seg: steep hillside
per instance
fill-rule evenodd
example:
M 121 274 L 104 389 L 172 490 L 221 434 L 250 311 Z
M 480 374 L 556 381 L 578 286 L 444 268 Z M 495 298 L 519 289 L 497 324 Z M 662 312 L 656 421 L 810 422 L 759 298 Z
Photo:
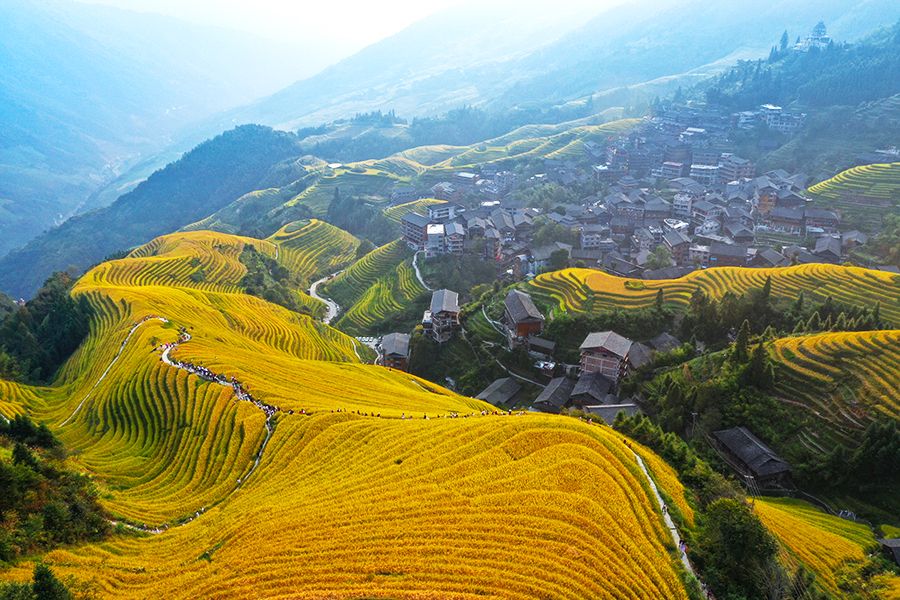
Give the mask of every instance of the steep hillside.
M 175 134 L 192 122 L 275 91 L 301 75 L 313 73 L 314 57 L 273 68 L 290 54 L 290 47 L 257 39 L 248 34 L 195 25 L 167 17 L 66 0 L 38 2 L 0 1 L 0 22 L 5 23 L 0 48 L 0 130 L 0 257 L 74 214 L 109 204 L 92 196 L 95 190 L 127 169 L 170 145 Z M 260 70 L 260 63 L 274 67 Z
M 563 311 L 594 311 L 651 306 L 655 301 L 659 291 L 663 291 L 664 302 L 673 306 L 685 306 L 696 289 L 703 290 L 710 298 L 721 298 L 725 291 L 740 294 L 751 288 L 761 288 L 767 278 L 771 278 L 772 292 L 775 296 L 795 298 L 802 290 L 807 299 L 821 301 L 830 296 L 836 301 L 852 305 L 871 307 L 880 301 L 882 318 L 894 323 L 900 323 L 900 278 L 890 273 L 860 268 L 820 264 L 809 264 L 782 268 L 769 269 L 722 267 L 695 271 L 679 279 L 665 280 L 631 280 L 588 269 L 568 269 L 540 275 L 527 285 L 530 291 L 556 309 Z
M 127 250 L 199 219 L 252 190 L 265 187 L 266 179 L 276 164 L 296 154 L 295 139 L 292 135 L 257 126 L 243 126 L 223 134 L 199 146 L 154 175 L 110 206 L 72 219 L 40 236 L 21 249 L 13 252 L 0 260 L 0 288 L 15 296 L 29 296 L 51 272 L 69 269 L 80 271 L 116 252 Z
M 854 577 L 854 569 L 860 569 L 866 560 L 866 556 L 877 544 L 872 532 L 864 525 L 830 515 L 801 500 L 769 498 L 755 498 L 754 510 L 766 526 L 779 540 L 781 547 L 780 557 L 782 562 L 793 571 L 801 565 L 814 574 L 819 587 L 835 597 L 842 597 L 846 590 L 840 587 L 840 579 Z M 893 597 L 891 589 L 897 589 L 900 577 L 887 575 L 876 579 L 870 587 L 872 591 L 881 590 L 885 598 Z
M 839 332 L 779 339 L 772 343 L 772 350 L 777 362 L 776 395 L 792 405 L 805 409 L 808 425 L 801 434 L 801 441 L 813 452 L 829 451 L 837 442 L 853 447 L 869 424 L 889 419 L 900 420 L 900 405 L 896 393 L 900 386 L 900 330 L 867 332 Z
M 327 283 L 323 291 L 342 307 L 342 313 L 335 325 L 344 331 L 355 334 L 374 333 L 373 327 L 379 329 L 378 333 L 387 333 L 389 329 L 407 329 L 419 319 L 426 300 L 426 291 L 417 280 L 411 262 L 412 253 L 401 240 L 397 240 L 372 251 Z M 389 319 L 398 321 L 391 328 L 384 322 Z
M 313 219 L 286 225 L 267 239 L 279 248 L 279 260 L 300 276 L 307 286 L 311 280 L 318 276 L 329 274 L 354 260 L 361 241 L 348 233 L 321 220 Z
M 843 218 L 857 224 L 868 231 L 877 231 L 885 215 L 896 212 L 900 204 L 900 161 L 895 163 L 863 165 L 849 169 L 810 187 L 808 192 L 818 199 L 821 205 L 837 210 Z
M 98 266 L 83 277 L 72 293 L 88 298 L 95 311 L 88 339 L 69 360 L 52 386 L 36 388 L 0 381 L 0 410 L 6 416 L 25 411 L 48 423 L 73 452 L 72 463 L 90 474 L 101 490 L 101 502 L 118 520 L 148 533 L 136 536 L 123 530 L 102 544 L 66 548 L 42 557 L 57 572 L 87 583 L 99 597 L 255 597 L 280 593 L 303 597 L 372 597 L 421 598 L 424 594 L 460 597 L 549 598 L 597 597 L 686 598 L 672 541 L 655 497 L 635 455 L 612 430 L 565 417 L 494 414 L 493 408 L 398 371 L 358 363 L 353 339 L 308 318 L 235 291 L 237 249 L 252 240 L 203 231 L 162 237 L 121 260 Z M 686 507 L 681 485 L 649 452 L 650 468 L 674 502 Z M 195 286 L 185 268 L 186 264 L 209 271 L 208 286 Z M 25 564 L 0 573 L 3 580 L 29 577 Z M 270 242 L 256 241 L 265 254 L 275 251 Z

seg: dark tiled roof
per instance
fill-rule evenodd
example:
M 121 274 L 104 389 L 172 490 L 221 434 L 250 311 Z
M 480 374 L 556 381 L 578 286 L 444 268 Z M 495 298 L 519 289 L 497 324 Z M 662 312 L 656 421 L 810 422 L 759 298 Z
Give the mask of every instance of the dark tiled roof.
M 557 412 L 566 405 L 574 386 L 574 381 L 566 377 L 560 377 L 552 379 L 545 389 L 544 389 L 535 400 L 533 405 L 537 409 L 546 412 Z
M 727 256 L 741 258 L 747 258 L 747 247 L 739 244 L 726 244 L 719 242 L 713 242 L 710 246 L 710 255 Z
M 425 227 L 432 221 L 426 216 L 418 213 L 412 212 L 406 214 L 402 217 L 402 221 L 418 227 Z
M 582 374 L 577 381 L 570 395 L 573 399 L 579 396 L 586 395 L 590 401 L 594 402 L 603 403 L 613 386 L 611 381 L 597 372 Z
M 516 380 L 511 377 L 506 377 L 494 381 L 484 390 L 475 397 L 494 405 L 506 404 L 519 392 L 522 386 Z
M 716 439 L 722 444 L 750 470 L 754 476 L 768 476 L 790 471 L 790 466 L 778 456 L 745 427 L 737 427 L 729 429 L 712 432 Z
M 649 345 L 654 349 L 660 352 L 668 352 L 680 346 L 680 341 L 669 333 L 663 332 L 649 341 Z
M 534 319 L 543 320 L 543 316 L 534 304 L 531 298 L 528 294 L 518 290 L 511 290 L 507 295 L 505 299 L 505 306 L 513 320 L 517 322 L 523 321 L 527 319 Z
M 382 340 L 382 351 L 385 356 L 393 355 L 407 357 L 409 353 L 410 334 L 401 333 L 392 333 L 384 336 Z
M 443 312 L 459 312 L 458 295 L 455 291 L 443 289 L 433 292 L 430 308 L 433 315 Z
M 613 331 L 606 331 L 602 332 L 595 332 L 588 335 L 579 348 L 583 350 L 597 348 L 602 348 L 622 358 L 626 358 L 633 344 L 631 340 Z
M 623 411 L 628 417 L 641 412 L 639 407 L 635 404 L 631 403 L 623 404 L 609 404 L 585 406 L 584 410 L 603 419 L 607 424 L 612 425 L 618 413 Z

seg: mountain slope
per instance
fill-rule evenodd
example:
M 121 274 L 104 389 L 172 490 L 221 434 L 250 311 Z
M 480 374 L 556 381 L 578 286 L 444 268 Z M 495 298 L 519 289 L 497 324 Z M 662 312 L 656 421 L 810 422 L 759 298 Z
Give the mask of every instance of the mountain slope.
M 406 373 L 357 363 L 351 337 L 229 287 L 238 275 L 233 258 L 239 246 L 252 243 L 268 253 L 272 243 L 201 231 L 168 235 L 124 260 L 102 264 L 84 276 L 72 293 L 87 297 L 95 311 L 88 339 L 69 360 L 52 386 L 36 388 L 0 381 L 3 415 L 27 412 L 49 423 L 73 452 L 72 463 L 91 474 L 101 491 L 101 502 L 117 520 L 148 533 L 137 536 L 121 531 L 102 544 L 66 548 L 41 557 L 57 572 L 91 584 L 99 597 L 254 597 L 281 593 L 295 597 L 475 597 L 534 598 L 610 597 L 687 598 L 671 539 L 657 500 L 631 449 L 611 429 L 560 416 L 493 414 L 493 407 L 455 394 Z M 682 487 L 657 457 L 645 453 L 663 488 L 678 506 L 686 506 Z M 184 259 L 192 256 L 217 274 L 203 290 L 184 277 Z M 25 566 L 0 571 L 3 580 L 24 578 Z M 179 256 L 159 254 L 163 246 L 180 248 Z M 446 418 L 459 412 L 470 418 Z
M 77 212 L 100 206 L 90 195 L 124 169 L 171 144 L 173 136 L 189 123 L 272 92 L 301 75 L 309 75 L 317 60 L 315 53 L 306 53 L 306 60 L 289 64 L 293 49 L 238 33 L 195 25 L 156 15 L 138 13 L 68 0 L 53 0 L 38 3 L 19 0 L 0 0 L 0 22 L 4 23 L 0 44 L 0 183 L 0 256 Z
M 277 163 L 296 155 L 296 140 L 292 135 L 257 126 L 244 126 L 225 133 L 201 145 L 154 175 L 109 207 L 70 219 L 61 226 L 46 233 L 0 260 L 0 288 L 16 296 L 28 296 L 51 272 L 73 268 L 80 271 L 113 253 L 128 249 L 201 218 L 252 190 L 267 186 L 266 179 Z

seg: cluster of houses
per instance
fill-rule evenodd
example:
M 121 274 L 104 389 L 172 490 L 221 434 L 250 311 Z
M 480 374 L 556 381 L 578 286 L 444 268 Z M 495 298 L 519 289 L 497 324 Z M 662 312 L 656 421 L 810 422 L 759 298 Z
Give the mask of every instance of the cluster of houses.
M 444 343 L 450 341 L 455 333 L 460 327 L 460 310 L 458 293 L 451 290 L 441 289 L 433 292 L 429 307 L 424 313 L 421 323 L 424 334 L 438 343 Z M 406 333 L 395 332 L 383 336 L 377 348 L 378 352 L 377 364 L 393 369 L 408 371 L 410 355 L 410 344 L 411 336 Z

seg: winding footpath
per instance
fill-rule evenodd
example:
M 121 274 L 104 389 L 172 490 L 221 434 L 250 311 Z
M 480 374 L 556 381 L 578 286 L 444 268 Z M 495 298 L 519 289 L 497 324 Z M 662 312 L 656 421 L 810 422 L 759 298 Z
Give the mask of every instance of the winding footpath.
M 94 384 L 86 395 L 70 415 L 65 420 L 60 423 L 60 426 L 64 426 L 74 418 L 83 406 L 85 402 L 89 399 L 97 387 L 106 377 L 114 365 L 119 359 L 121 355 L 132 336 L 138 328 L 150 321 L 156 320 L 165 323 L 169 322 L 167 318 L 156 316 L 148 316 L 135 323 L 121 344 L 117 353 L 100 377 Z
M 343 269 L 320 279 L 311 284 L 309 290 L 309 296 L 326 304 L 327 309 L 326 314 L 322 321 L 326 325 L 330 324 L 340 312 L 340 306 L 328 297 L 318 295 L 318 289 L 320 285 L 328 281 L 343 272 Z
M 699 580 L 695 571 L 682 546 L 682 539 L 668 511 L 664 510 L 666 505 L 642 458 L 632 450 L 631 451 L 636 460 L 656 498 L 659 509 L 663 516 L 664 521 L 678 550 L 682 562 L 687 572 Z M 701 587 L 705 588 L 701 581 Z
M 419 255 L 422 251 L 418 251 L 413 255 L 412 265 L 414 269 L 415 274 L 419 282 L 425 290 L 430 291 L 435 291 L 431 287 L 427 285 L 420 271 L 417 260 Z

